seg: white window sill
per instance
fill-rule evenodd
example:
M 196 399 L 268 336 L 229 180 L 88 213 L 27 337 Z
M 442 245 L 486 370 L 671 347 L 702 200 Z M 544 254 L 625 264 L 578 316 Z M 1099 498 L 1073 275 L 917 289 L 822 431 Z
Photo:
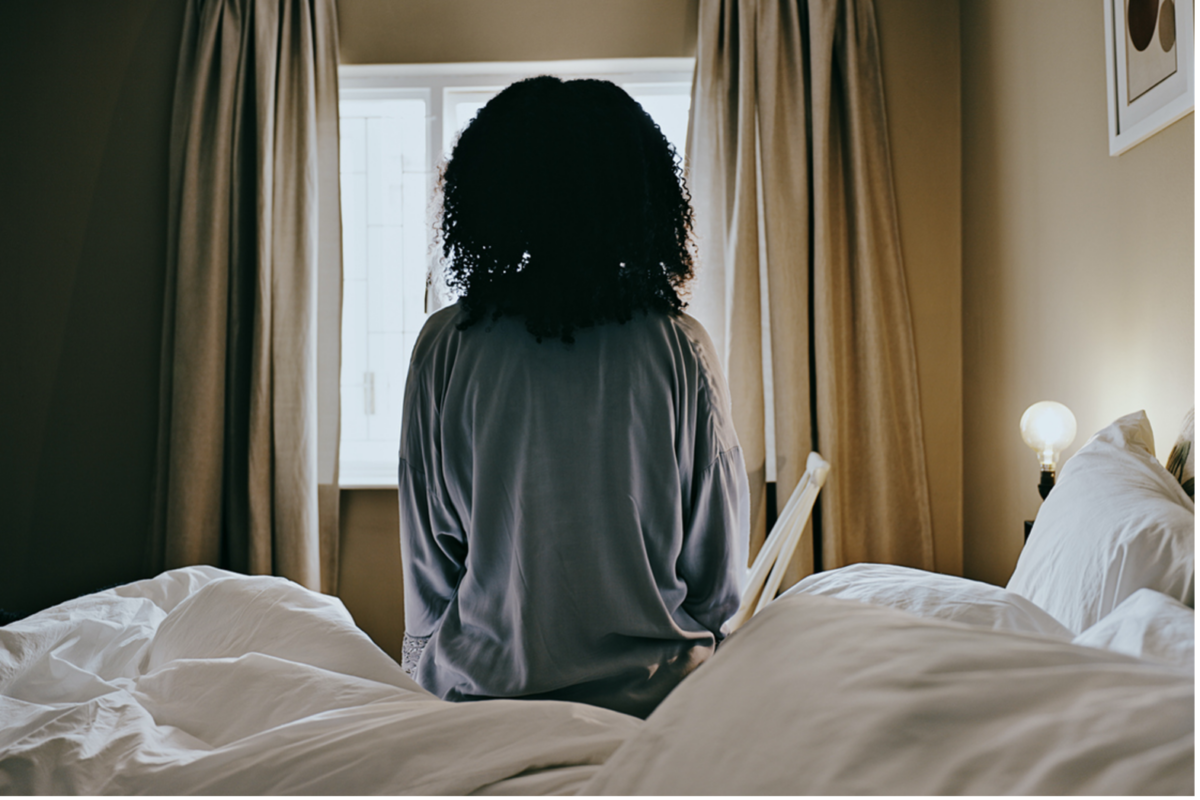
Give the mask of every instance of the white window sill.
M 396 489 L 398 485 L 398 463 L 376 463 L 366 464 L 361 463 L 345 463 L 341 465 L 338 484 L 340 489 Z

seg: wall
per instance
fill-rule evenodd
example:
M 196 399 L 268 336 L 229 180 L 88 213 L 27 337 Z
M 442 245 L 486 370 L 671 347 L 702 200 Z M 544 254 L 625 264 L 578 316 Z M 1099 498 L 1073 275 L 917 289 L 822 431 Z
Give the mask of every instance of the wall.
M 1097 0 L 973 0 L 962 5 L 963 194 L 964 512 L 964 570 L 968 577 L 1005 584 L 1023 545 L 1022 520 L 1034 518 L 1039 504 L 1037 460 L 1021 441 L 1017 423 L 1027 405 L 1046 398 L 1063 402 L 1075 412 L 1079 433 L 1070 455 L 1094 432 L 1122 414 L 1145 408 L 1155 431 L 1159 458 L 1165 460 L 1186 410 L 1194 404 L 1194 118 L 1189 116 L 1117 158 L 1108 155 L 1103 8 Z
M 696 0 L 603 0 L 599 2 L 542 0 L 339 0 L 340 56 L 343 63 L 421 63 L 548 60 L 585 58 L 682 57 L 695 55 Z
M 341 491 L 340 517 L 341 535 L 340 543 L 338 595 L 356 622 L 380 647 L 397 661 L 401 660 L 404 625 L 403 588 L 399 533 L 399 513 L 396 489 L 363 489 Z
M 129 0 L 118 5 L 62 0 L 6 5 L 0 33 L 0 91 L 3 212 L 0 219 L 4 375 L 0 427 L 0 508 L 4 509 L 0 555 L 0 608 L 28 612 L 75 595 L 144 576 L 144 547 L 148 530 L 157 419 L 159 349 L 166 240 L 167 152 L 174 77 L 184 5 L 176 0 Z

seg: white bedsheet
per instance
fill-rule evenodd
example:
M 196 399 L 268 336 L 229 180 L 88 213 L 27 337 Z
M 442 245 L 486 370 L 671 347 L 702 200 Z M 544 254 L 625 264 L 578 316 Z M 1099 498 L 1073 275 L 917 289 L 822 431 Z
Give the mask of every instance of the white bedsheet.
M 571 702 L 494 701 L 448 704 L 422 690 L 356 628 L 341 603 L 277 578 L 239 576 L 198 566 L 72 601 L 0 629 L 0 793 L 101 794 L 593 794 L 1059 794 L 1192 794 L 1194 778 L 1194 678 L 1174 667 L 1038 635 L 996 631 L 835 598 L 805 595 L 781 598 L 735 634 L 645 721 Z
M 72 601 L 0 629 L 0 793 L 120 794 L 365 794 L 388 793 L 449 794 L 506 790 L 505 780 L 518 776 L 516 785 L 561 792 L 576 789 L 642 722 L 625 715 L 575 703 L 500 701 L 456 705 L 439 700 L 418 687 L 356 627 L 340 602 L 278 578 L 238 576 L 207 567 L 193 567 Z
M 889 794 L 894 795 L 995 794 L 1194 794 L 1194 679 L 1174 668 L 1042 636 L 994 631 L 839 599 L 801 594 L 777 600 L 731 637 L 710 660 L 682 683 L 580 791 L 584 794 Z

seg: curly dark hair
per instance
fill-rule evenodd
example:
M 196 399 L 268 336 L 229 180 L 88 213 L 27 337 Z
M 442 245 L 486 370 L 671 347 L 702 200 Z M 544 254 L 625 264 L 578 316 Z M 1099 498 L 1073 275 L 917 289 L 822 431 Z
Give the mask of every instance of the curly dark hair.
M 636 311 L 678 314 L 685 306 L 680 294 L 694 273 L 689 243 L 693 216 L 676 152 L 651 117 L 622 88 L 602 80 L 562 80 L 544 75 L 514 83 L 495 96 L 462 132 L 441 178 L 440 238 L 448 285 L 458 294 L 466 316 L 459 326 L 462 330 L 487 317 L 519 316 L 537 339 L 557 337 L 570 344 L 573 331 L 608 321 L 627 322 Z

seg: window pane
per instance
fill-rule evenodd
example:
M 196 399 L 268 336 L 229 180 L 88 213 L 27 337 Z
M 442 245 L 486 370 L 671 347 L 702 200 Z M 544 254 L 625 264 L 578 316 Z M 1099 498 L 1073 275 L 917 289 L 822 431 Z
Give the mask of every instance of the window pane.
M 370 88 L 343 93 L 340 130 L 343 233 L 343 286 L 340 475 L 342 485 L 395 485 L 404 389 L 412 348 L 426 318 L 426 281 L 433 258 L 431 201 L 438 148 L 448 151 L 457 136 L 485 104 L 517 76 L 489 76 L 464 79 L 433 76 L 423 87 L 413 82 L 389 88 L 374 82 Z M 691 84 L 675 72 L 656 82 L 639 74 L 634 84 L 612 74 L 609 78 L 622 85 L 656 121 L 681 158 L 684 154 Z M 440 97 L 441 120 L 432 117 L 430 98 Z M 444 289 L 435 293 L 444 301 Z M 563 75 L 566 80 L 583 75 Z
M 429 181 L 426 101 L 419 99 L 380 99 L 343 102 L 341 120 L 341 173 L 343 241 L 343 290 L 340 471 L 342 484 L 394 483 L 403 391 L 412 343 L 425 320 L 424 301 L 429 239 L 427 209 Z

